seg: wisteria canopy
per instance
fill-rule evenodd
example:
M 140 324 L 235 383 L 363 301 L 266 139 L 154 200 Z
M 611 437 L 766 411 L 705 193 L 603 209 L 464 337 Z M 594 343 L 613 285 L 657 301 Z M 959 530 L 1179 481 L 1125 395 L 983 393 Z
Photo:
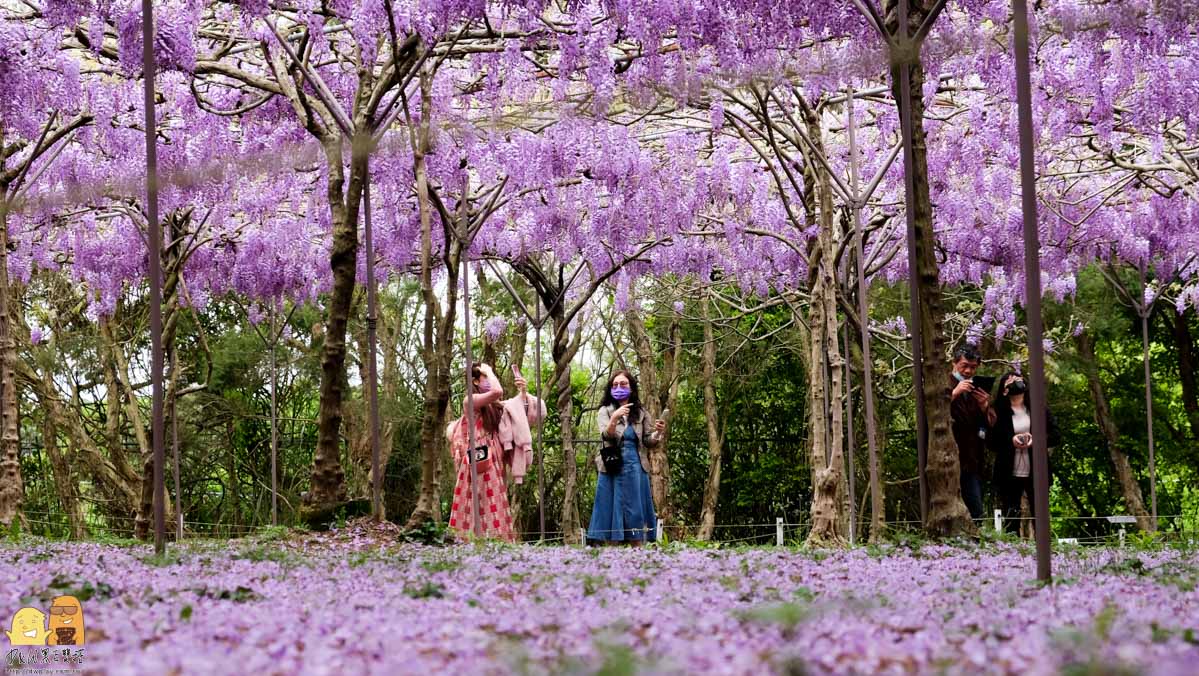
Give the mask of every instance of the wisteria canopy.
M 813 102 L 843 96 L 845 89 L 878 90 L 886 53 L 850 2 L 783 3 L 680 0 L 654 3 L 436 2 L 299 3 L 273 11 L 266 2 L 158 2 L 159 122 L 163 214 L 187 213 L 205 229 L 187 260 L 183 283 L 193 304 L 230 291 L 257 301 L 310 300 L 329 288 L 326 177 L 304 124 L 329 126 L 335 115 L 313 91 L 311 110 L 296 111 L 268 76 L 287 56 L 274 34 L 304 34 L 302 47 L 338 105 L 350 110 L 364 68 L 386 75 L 393 33 L 437 45 L 429 59 L 444 59 L 431 84 L 435 143 L 428 170 L 437 184 L 499 193 L 471 253 L 514 261 L 547 250 L 562 260 L 587 260 L 595 274 L 647 240 L 663 241 L 620 274 L 621 285 L 643 274 L 719 272 L 760 293 L 805 283 L 805 256 L 782 240 L 801 241 L 776 194 L 791 187 L 756 159 L 764 143 L 750 132 L 754 103 L 738 87 L 758 82 L 782 115 L 796 109 L 788 90 Z M 1194 4 L 1186 2 L 1081 2 L 1058 0 L 1037 5 L 1033 78 L 1045 290 L 1059 299 L 1072 293 L 1079 268 L 1107 258 L 1152 267 L 1158 279 L 1182 281 L 1178 306 L 1194 302 L 1195 200 L 1175 197 L 1192 190 L 1194 164 L 1184 151 L 1198 121 L 1196 88 L 1180 86 L 1196 73 Z M 140 6 L 131 2 L 47 2 L 6 11 L 0 57 L 7 164 L 36 149 L 40 130 L 73 120 L 77 129 L 28 173 L 9 216 L 13 279 L 25 281 L 36 267 L 64 268 L 91 289 L 93 315 L 109 313 L 121 290 L 145 281 L 139 208 L 144 169 L 140 114 Z M 1005 332 L 1015 323 L 1011 300 L 1022 297 L 1021 224 L 1008 0 L 951 2 L 924 48 L 931 185 L 944 282 L 985 284 L 990 311 L 978 330 Z M 399 126 L 383 132 L 371 162 L 380 275 L 412 273 L 419 233 L 408 134 Z M 899 136 L 892 104 L 863 94 L 858 108 L 863 176 L 882 166 Z M 893 281 L 906 275 L 901 228 L 892 227 L 870 237 L 880 276 Z M 884 211 L 902 202 L 902 159 L 887 171 L 873 201 Z M 832 121 L 825 142 L 834 172 L 848 175 L 844 125 Z M 405 105 L 420 119 L 419 100 L 401 101 L 377 101 L 379 114 Z M 822 115 L 844 117 L 829 105 Z

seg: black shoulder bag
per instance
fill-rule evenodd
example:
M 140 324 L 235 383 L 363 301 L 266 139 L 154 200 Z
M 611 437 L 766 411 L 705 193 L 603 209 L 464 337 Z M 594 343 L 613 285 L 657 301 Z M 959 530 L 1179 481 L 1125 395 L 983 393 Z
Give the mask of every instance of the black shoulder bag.
M 611 475 L 619 475 L 623 467 L 622 441 L 618 438 L 614 440 L 603 438 L 603 444 L 601 448 L 601 460 L 603 464 L 605 473 Z

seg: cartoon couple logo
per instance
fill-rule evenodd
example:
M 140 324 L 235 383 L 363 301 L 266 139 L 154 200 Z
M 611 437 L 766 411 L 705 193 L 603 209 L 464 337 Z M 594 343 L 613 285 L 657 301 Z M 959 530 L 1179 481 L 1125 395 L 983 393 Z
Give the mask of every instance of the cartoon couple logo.
M 47 615 L 40 610 L 32 607 L 22 607 L 12 616 L 10 628 L 5 632 L 12 646 L 38 646 L 85 645 L 85 631 L 82 605 L 75 596 L 59 596 L 53 599 L 49 612 L 49 630 L 46 624 Z

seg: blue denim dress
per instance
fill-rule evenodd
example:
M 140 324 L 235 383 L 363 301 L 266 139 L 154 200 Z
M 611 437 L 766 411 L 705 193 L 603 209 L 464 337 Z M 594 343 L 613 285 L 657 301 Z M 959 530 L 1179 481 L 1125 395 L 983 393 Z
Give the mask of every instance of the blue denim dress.
M 592 514 L 587 534 L 588 539 L 606 541 L 655 541 L 657 521 L 648 474 L 642 468 L 637 449 L 637 439 L 634 425 L 627 425 L 622 441 L 622 468 L 619 475 L 599 474 Z

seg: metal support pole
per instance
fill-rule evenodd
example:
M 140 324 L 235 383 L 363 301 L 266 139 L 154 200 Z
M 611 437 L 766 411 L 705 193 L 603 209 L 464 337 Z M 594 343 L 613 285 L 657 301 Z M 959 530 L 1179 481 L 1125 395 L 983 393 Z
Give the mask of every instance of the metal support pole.
M 176 512 L 176 538 L 178 543 L 183 540 L 183 533 L 184 517 L 181 506 L 180 451 L 178 431 L 177 389 L 178 365 L 178 350 L 172 345 L 171 354 L 171 372 L 172 394 L 170 404 L 170 409 L 173 461 L 174 501 Z
M 472 517 L 473 531 L 476 536 L 481 535 L 481 523 L 480 490 L 475 449 L 476 445 L 474 395 L 472 374 L 473 366 L 472 336 L 471 331 L 469 273 L 467 247 L 463 243 L 461 254 L 462 258 L 461 265 L 465 343 L 465 407 L 468 430 L 468 456 L 471 479 Z M 465 188 L 462 199 L 465 199 Z
M 849 499 L 849 543 L 851 547 L 856 544 L 857 526 L 854 456 L 855 442 L 853 415 L 852 388 L 850 352 L 850 342 L 848 325 L 844 325 L 843 330 L 843 340 L 846 357 L 845 364 L 845 387 L 846 399 L 845 403 L 847 434 L 846 453 L 846 465 Z
M 853 89 L 849 88 L 847 95 L 847 129 L 849 141 L 851 186 L 854 197 L 853 210 L 857 267 L 858 317 L 861 330 L 863 369 L 863 390 L 865 425 L 869 455 L 869 464 L 872 510 L 883 508 L 879 471 L 880 471 L 876 436 L 873 370 L 868 308 L 868 288 L 866 280 L 866 261 L 864 249 L 864 230 L 862 222 L 863 196 L 859 193 L 858 172 L 859 160 L 856 143 Z M 879 514 L 877 520 L 878 525 L 885 522 L 885 515 Z M 870 537 L 875 538 L 880 534 L 872 532 Z
M 271 522 L 272 526 L 278 526 L 278 516 L 277 457 L 278 447 L 277 424 L 277 369 L 276 348 L 280 331 L 276 329 L 277 307 L 272 299 L 270 320 L 271 340 L 270 346 L 271 404 L 270 418 L 271 430 Z
M 909 269 L 908 273 L 911 324 L 909 328 L 912 342 L 913 372 L 913 382 L 916 399 L 917 452 L 921 518 L 922 524 L 927 524 L 929 501 L 926 473 L 928 444 L 928 432 L 927 415 L 924 397 L 923 368 L 924 361 L 920 295 L 921 286 L 918 273 L 916 218 L 914 210 L 915 196 L 915 166 L 911 90 L 910 61 L 901 61 L 892 66 L 898 71 L 899 101 L 903 145 L 908 258 Z M 908 34 L 908 0 L 899 0 L 899 41 L 913 50 L 918 49 L 918 45 L 908 45 L 910 38 Z
M 544 420 L 545 415 L 538 415 L 536 446 L 536 462 L 538 470 L 539 540 L 544 540 L 546 531 L 545 518 L 545 497 L 543 432 Z M 536 305 L 534 322 L 535 336 L 535 359 L 536 363 L 535 380 L 536 395 L 540 403 L 544 401 L 542 389 L 541 320 L 541 300 L 539 294 L 533 294 L 537 297 L 535 301 Z
M 155 552 L 159 555 L 165 553 L 165 497 L 164 474 L 165 467 L 163 389 L 161 240 L 162 236 L 158 213 L 158 204 L 155 95 L 156 61 L 153 45 L 155 32 L 152 0 L 142 0 L 144 106 L 144 121 L 146 145 L 146 205 L 148 229 L 148 254 L 150 285 L 151 380 L 152 386 L 151 428 L 153 467 L 153 503 Z
M 1051 549 L 1049 507 L 1049 474 L 1047 440 L 1047 395 L 1044 376 L 1043 323 L 1041 304 L 1041 279 L 1039 239 L 1030 76 L 1029 24 L 1026 0 L 1013 0 L 1014 33 L 1023 217 L 1026 284 L 1025 288 L 1028 323 L 1029 388 L 1033 396 L 1029 410 L 1033 440 L 1034 520 L 1037 560 L 1037 579 L 1046 583 L 1051 581 Z
M 372 514 L 375 521 L 382 521 L 384 517 L 382 497 L 382 476 L 383 470 L 381 463 L 379 405 L 378 399 L 377 354 L 377 295 L 374 269 L 375 263 L 371 209 L 369 169 L 364 177 L 364 239 L 366 260 L 367 306 L 367 336 L 368 398 L 372 469 L 371 493 Z
M 1152 401 L 1152 380 L 1150 364 L 1149 339 L 1149 316 L 1153 305 L 1144 303 L 1144 294 L 1146 270 L 1143 266 L 1141 271 L 1142 289 L 1142 301 L 1140 310 L 1142 333 L 1145 392 L 1146 407 L 1151 501 L 1151 531 L 1158 530 L 1157 511 L 1154 428 L 1154 421 Z

